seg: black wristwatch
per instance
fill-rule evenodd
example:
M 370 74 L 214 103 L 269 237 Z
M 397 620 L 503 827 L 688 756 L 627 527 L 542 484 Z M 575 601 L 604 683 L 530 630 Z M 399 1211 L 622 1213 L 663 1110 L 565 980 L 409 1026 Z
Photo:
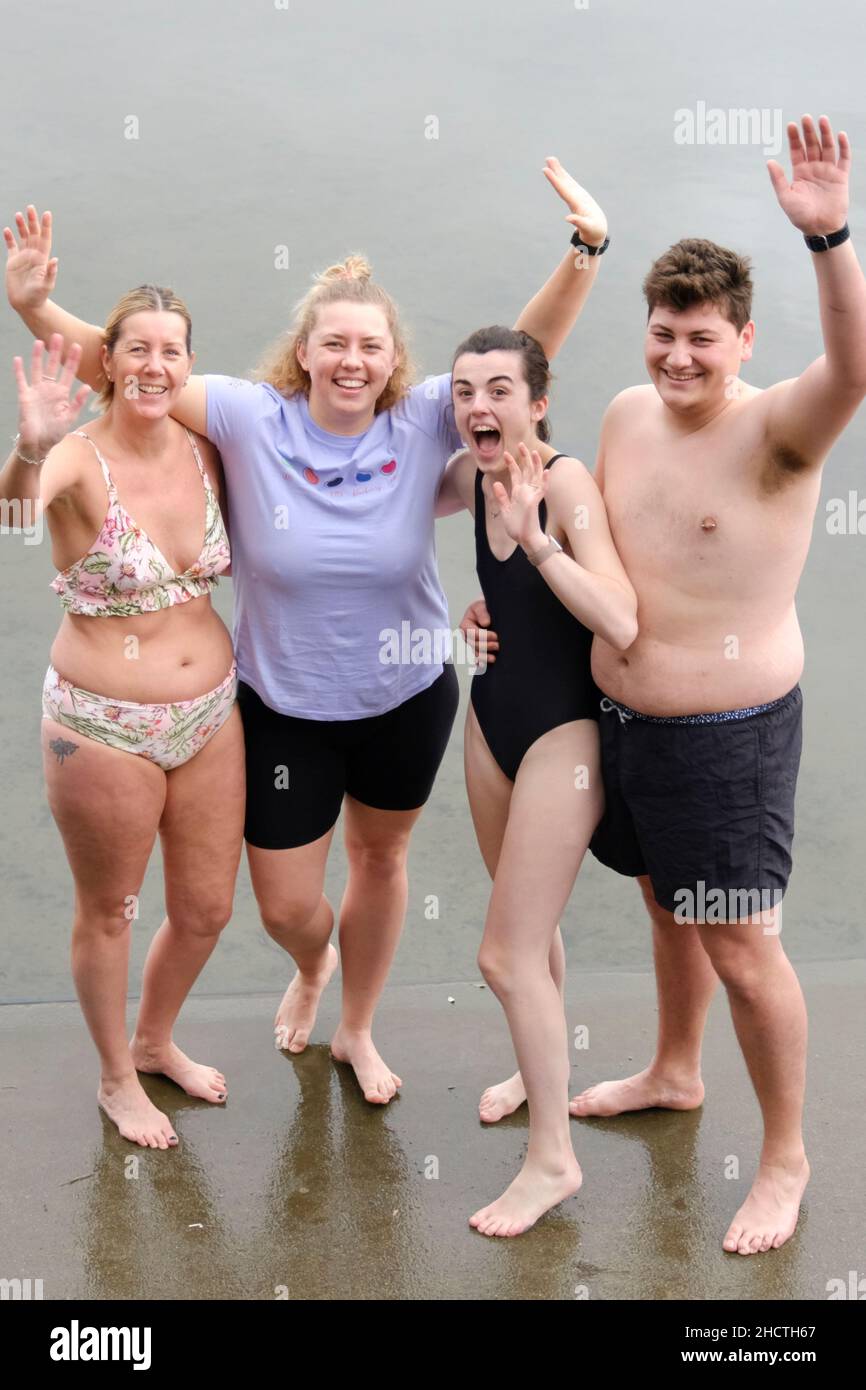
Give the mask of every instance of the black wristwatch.
M 811 251 L 816 252 L 823 252 L 844 243 L 850 236 L 850 231 L 847 221 L 842 228 L 832 234 L 826 235 L 804 236 L 804 240 Z
M 609 235 L 600 246 L 590 246 L 581 240 L 580 233 L 576 230 L 571 238 L 571 244 L 585 251 L 587 255 L 593 256 L 604 254 L 610 243 Z

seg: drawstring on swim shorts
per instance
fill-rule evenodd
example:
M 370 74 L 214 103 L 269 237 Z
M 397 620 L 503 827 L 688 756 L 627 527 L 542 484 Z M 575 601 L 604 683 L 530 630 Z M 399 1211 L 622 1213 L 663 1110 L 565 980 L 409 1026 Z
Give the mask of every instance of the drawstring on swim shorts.
M 619 715 L 620 721 L 623 724 L 634 717 L 634 713 L 619 705 L 608 697 L 603 697 L 600 703 L 600 710 L 605 713 L 614 711 Z
M 761 705 L 724 711 L 678 716 L 656 716 L 644 714 L 626 707 L 607 697 L 603 697 L 600 702 L 600 710 L 605 713 L 616 711 L 622 724 L 635 719 L 643 723 L 666 724 L 688 724 L 697 725 L 725 723 L 747 719 L 774 709 L 783 704 L 793 692 L 788 695 Z

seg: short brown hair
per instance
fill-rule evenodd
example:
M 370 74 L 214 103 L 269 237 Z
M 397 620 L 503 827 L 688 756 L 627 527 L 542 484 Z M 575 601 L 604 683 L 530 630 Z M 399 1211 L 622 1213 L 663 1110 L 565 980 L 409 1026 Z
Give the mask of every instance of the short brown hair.
M 414 369 L 409 353 L 406 335 L 401 325 L 397 306 L 389 294 L 372 280 L 372 267 L 363 255 L 354 254 L 314 276 L 314 284 L 296 305 L 292 328 L 266 350 L 253 374 L 253 379 L 266 382 L 286 397 L 301 393 L 309 397 L 311 382 L 310 373 L 300 366 L 296 349 L 300 342 L 306 343 L 316 324 L 320 309 L 328 304 L 348 301 L 373 305 L 383 311 L 394 343 L 396 358 L 394 370 L 375 404 L 375 414 L 390 408 L 407 394 L 413 383 Z
M 714 304 L 740 333 L 750 319 L 753 286 L 749 259 L 704 238 L 685 238 L 673 245 L 653 263 L 643 283 L 643 292 L 647 301 L 649 318 L 655 308 L 664 305 L 676 311 L 682 311 L 700 304 Z
M 172 289 L 146 283 L 126 293 L 111 310 L 103 330 L 103 342 L 109 353 L 113 353 L 125 319 L 133 314 L 143 311 L 177 312 L 186 322 L 186 351 L 191 355 L 191 318 L 188 308 Z M 94 404 L 104 411 L 112 404 L 116 383 L 105 378 Z

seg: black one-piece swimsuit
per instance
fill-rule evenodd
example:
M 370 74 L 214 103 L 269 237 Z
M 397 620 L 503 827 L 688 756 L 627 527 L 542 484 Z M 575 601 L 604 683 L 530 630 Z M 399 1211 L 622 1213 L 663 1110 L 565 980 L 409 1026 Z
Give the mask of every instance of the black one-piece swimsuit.
M 477 574 L 499 643 L 495 661 L 471 678 L 471 701 L 483 735 L 500 769 L 513 782 L 526 751 L 539 737 L 559 725 L 583 718 L 598 719 L 601 695 L 590 674 L 591 632 L 568 611 L 527 558 L 519 543 L 507 559 L 500 561 L 491 552 L 487 536 L 485 503 L 480 469 L 475 472 L 475 529 Z M 541 528 L 546 531 L 546 505 L 543 500 L 538 508 Z M 557 454 L 545 466 L 546 470 L 563 454 Z

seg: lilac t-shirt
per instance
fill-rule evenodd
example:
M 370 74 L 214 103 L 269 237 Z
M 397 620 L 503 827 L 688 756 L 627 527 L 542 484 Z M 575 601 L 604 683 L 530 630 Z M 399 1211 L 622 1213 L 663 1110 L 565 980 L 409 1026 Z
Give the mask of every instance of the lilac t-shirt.
M 381 412 L 363 434 L 346 437 L 327 432 L 313 422 L 303 393 L 287 399 L 268 384 L 208 373 L 205 378 L 207 397 L 207 434 L 221 452 L 228 491 L 235 607 L 234 639 L 239 676 L 276 712 L 318 720 L 347 720 L 385 713 L 431 685 L 442 672 L 443 636 L 450 632 L 447 605 L 437 572 L 434 536 L 434 503 L 448 456 L 463 446 L 454 424 L 450 374 L 427 379 L 390 410 Z M 426 642 L 415 634 L 432 634 Z

